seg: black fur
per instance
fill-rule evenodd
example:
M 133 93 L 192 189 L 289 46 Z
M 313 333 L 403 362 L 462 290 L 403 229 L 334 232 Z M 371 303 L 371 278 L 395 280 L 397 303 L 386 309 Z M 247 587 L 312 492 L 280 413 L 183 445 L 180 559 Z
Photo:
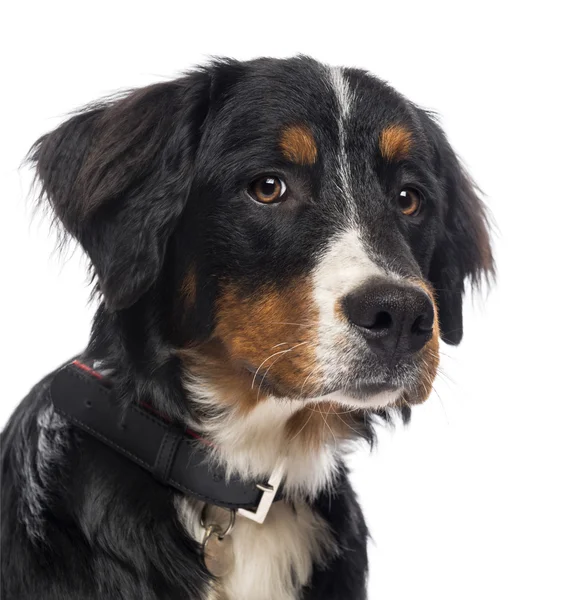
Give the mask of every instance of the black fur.
M 310 271 L 325 243 L 338 228 L 333 216 L 344 210 L 327 162 L 337 131 L 337 107 L 323 76 L 324 67 L 307 57 L 286 60 L 262 59 L 249 62 L 220 61 L 168 83 L 158 84 L 88 108 L 36 142 L 31 154 L 46 199 L 66 231 L 78 240 L 90 259 L 101 300 L 85 359 L 101 359 L 112 372 L 113 383 L 124 403 L 144 398 L 171 419 L 204 418 L 182 389 L 182 362 L 175 349 L 209 339 L 216 322 L 216 302 L 222 281 L 239 281 L 244 290 L 254 290 L 270 283 L 278 287 Z M 201 565 L 198 546 L 183 530 L 174 509 L 175 492 L 160 485 L 148 474 L 88 436 L 74 430 L 49 412 L 48 378 L 34 388 L 12 416 L 2 436 L 2 599 L 202 599 L 209 576 Z M 477 282 L 482 274 L 493 271 L 483 204 L 434 119 L 379 81 L 359 70 L 345 71 L 353 90 L 364 98 L 350 125 L 363 135 L 348 140 L 347 155 L 358 158 L 355 197 L 368 228 L 369 243 L 381 247 L 402 272 L 430 280 L 437 294 L 442 339 L 456 345 L 462 338 L 462 297 L 466 276 Z M 316 569 L 302 596 L 305 600 L 365 599 L 367 530 L 356 499 L 342 467 L 334 495 L 324 492 L 311 505 L 330 525 L 342 553 L 325 567 Z M 284 123 L 311 122 L 321 158 L 311 170 L 286 163 L 275 142 Z M 243 193 L 250 181 L 267 171 L 286 175 L 293 200 L 279 212 L 259 210 Z M 417 141 L 414 154 L 403 168 L 384 162 L 375 146 L 380 128 L 397 120 L 407 122 Z M 404 182 L 412 181 L 428 200 L 424 216 L 409 225 L 395 215 L 389 197 Z M 190 310 L 179 292 L 190 268 L 195 270 L 197 296 Z M 363 434 L 372 438 L 371 424 Z

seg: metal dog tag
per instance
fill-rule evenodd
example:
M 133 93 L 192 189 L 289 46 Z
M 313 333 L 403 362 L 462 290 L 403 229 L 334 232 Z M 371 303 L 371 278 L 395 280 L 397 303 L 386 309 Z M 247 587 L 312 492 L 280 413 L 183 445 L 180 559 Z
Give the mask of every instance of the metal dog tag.
M 210 573 L 216 577 L 222 577 L 228 574 L 232 569 L 234 562 L 234 555 L 232 538 L 229 534 L 222 537 L 218 535 L 223 532 L 219 527 L 211 526 L 207 531 L 203 545 L 203 557 L 204 563 Z

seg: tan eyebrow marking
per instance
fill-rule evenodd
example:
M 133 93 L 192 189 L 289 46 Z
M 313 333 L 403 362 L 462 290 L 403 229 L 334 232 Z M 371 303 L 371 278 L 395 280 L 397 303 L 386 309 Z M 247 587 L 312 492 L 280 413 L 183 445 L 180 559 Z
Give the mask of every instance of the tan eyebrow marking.
M 315 163 L 317 159 L 318 149 L 313 135 L 308 126 L 301 124 L 297 124 L 288 126 L 284 129 L 280 138 L 280 147 L 283 154 L 286 159 L 294 163 L 301 165 L 311 165 Z
M 394 124 L 386 127 L 381 133 L 379 137 L 379 146 L 382 156 L 388 161 L 401 159 L 407 156 L 412 146 L 412 133 L 405 126 Z

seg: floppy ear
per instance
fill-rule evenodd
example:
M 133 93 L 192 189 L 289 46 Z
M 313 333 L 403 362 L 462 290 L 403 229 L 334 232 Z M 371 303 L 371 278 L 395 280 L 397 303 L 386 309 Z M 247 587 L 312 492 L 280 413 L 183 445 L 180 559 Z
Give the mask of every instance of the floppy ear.
M 203 70 L 177 80 L 150 86 L 103 104 L 89 107 L 37 141 L 30 152 L 30 160 L 36 167 L 43 193 L 66 230 L 80 242 L 90 259 L 107 307 L 111 310 L 125 309 L 135 303 L 155 282 L 161 269 L 168 239 L 186 203 L 191 182 L 193 160 L 199 140 L 200 126 L 207 114 L 210 90 L 210 76 Z
M 433 148 L 438 170 L 444 184 L 445 194 L 445 211 L 443 217 L 443 230 L 436 244 L 429 271 L 429 278 L 435 289 L 439 311 L 439 321 L 441 336 L 445 342 L 456 345 L 461 341 L 463 333 L 462 300 L 465 288 L 464 283 L 467 277 L 473 285 L 478 285 L 483 278 L 494 277 L 494 263 L 490 244 L 489 229 L 485 206 L 479 196 L 477 188 L 460 163 L 441 129 L 427 113 L 421 111 L 424 124 Z

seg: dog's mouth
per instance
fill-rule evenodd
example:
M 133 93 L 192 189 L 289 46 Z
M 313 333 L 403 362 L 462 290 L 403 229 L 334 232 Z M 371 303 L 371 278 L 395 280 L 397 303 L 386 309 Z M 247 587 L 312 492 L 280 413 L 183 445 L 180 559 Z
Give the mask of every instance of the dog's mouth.
M 364 410 L 372 410 L 393 405 L 397 403 L 402 396 L 404 391 L 402 387 L 395 383 L 382 380 L 370 379 L 357 379 L 349 385 L 342 386 L 323 395 L 319 399 L 325 401 L 332 401 L 346 407 L 356 408 Z
M 396 384 L 379 381 L 370 381 L 365 380 L 361 381 L 357 381 L 351 386 L 346 387 L 336 391 L 342 393 L 351 398 L 365 401 L 380 394 L 387 393 L 391 393 L 396 391 L 400 388 Z
M 300 388 L 295 390 L 286 390 L 272 375 L 243 362 L 242 366 L 252 377 L 253 386 L 269 394 L 310 402 L 331 401 L 347 406 L 358 407 L 364 409 L 373 409 L 394 404 L 401 398 L 406 388 L 402 379 L 406 379 L 410 382 L 415 379 L 416 369 L 412 367 L 405 369 L 407 377 L 403 378 L 403 374 L 385 373 L 383 377 L 370 375 L 360 376 L 356 374 L 350 381 L 339 381 L 335 378 L 325 382 L 316 389 L 312 389 L 302 384 Z

